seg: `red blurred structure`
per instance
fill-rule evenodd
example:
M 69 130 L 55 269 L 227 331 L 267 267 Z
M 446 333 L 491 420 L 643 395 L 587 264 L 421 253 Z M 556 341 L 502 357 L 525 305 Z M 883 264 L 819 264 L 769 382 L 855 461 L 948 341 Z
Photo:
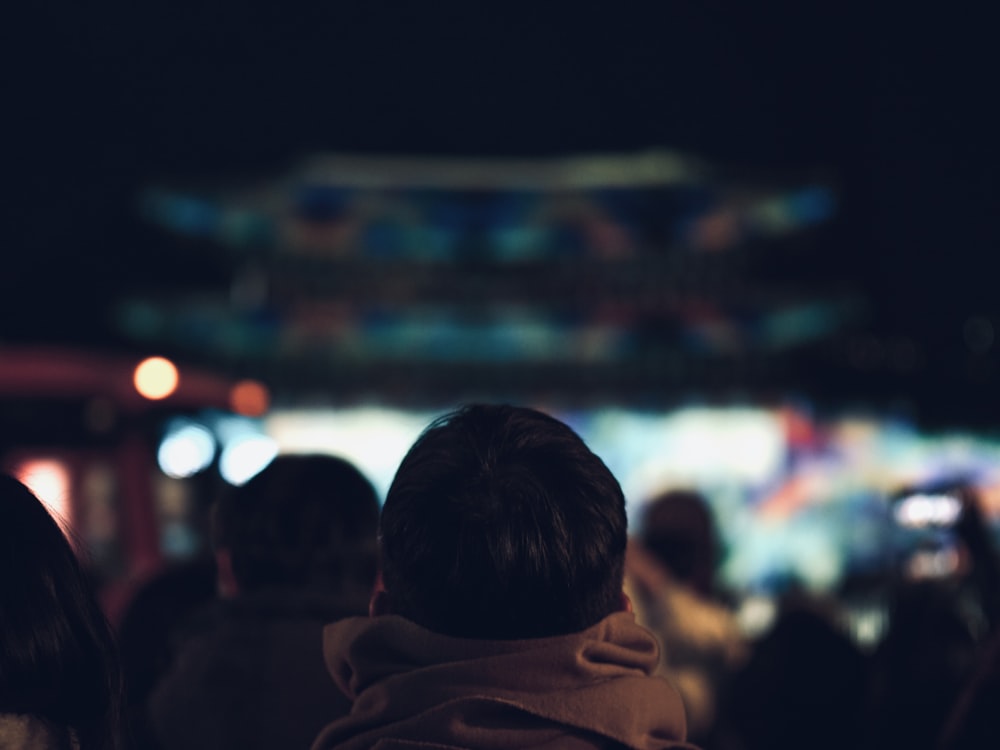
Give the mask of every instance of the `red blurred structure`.
M 163 561 L 155 499 L 157 431 L 165 418 L 207 409 L 228 410 L 234 381 L 181 366 L 176 386 L 168 395 L 154 400 L 141 396 L 134 382 L 134 373 L 143 358 L 55 348 L 32 347 L 20 348 L 2 347 L 0 355 L 0 469 L 20 476 L 48 502 L 78 543 L 86 547 L 109 616 L 114 622 L 134 585 L 159 568 Z

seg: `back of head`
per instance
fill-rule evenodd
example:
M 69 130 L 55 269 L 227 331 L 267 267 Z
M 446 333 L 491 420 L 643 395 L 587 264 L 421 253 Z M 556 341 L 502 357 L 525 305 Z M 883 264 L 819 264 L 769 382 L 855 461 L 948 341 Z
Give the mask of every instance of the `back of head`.
M 416 442 L 401 463 L 388 493 L 381 518 L 383 575 L 392 611 L 436 632 L 459 637 L 511 640 L 580 632 L 620 608 L 627 527 L 624 498 L 620 486 L 604 464 L 567 425 L 538 411 L 510 406 L 471 405 L 435 421 Z
M 671 490 L 657 497 L 648 503 L 642 515 L 640 525 L 640 541 L 671 574 L 674 578 L 687 584 L 703 594 L 708 594 L 712 587 L 717 542 L 714 523 L 706 501 L 700 493 L 688 490 Z
M 379 504 L 375 489 L 354 465 L 341 458 L 327 455 L 289 455 L 280 455 L 251 480 L 219 499 L 213 515 L 213 546 L 229 551 L 234 575 L 242 592 L 248 592 L 271 588 L 299 588 L 334 594 L 358 593 L 367 597 L 375 581 L 377 562 L 377 531 Z
M 57 730 L 72 731 L 83 750 L 117 747 L 121 706 L 121 684 L 111 631 L 83 573 L 72 548 L 56 522 L 29 489 L 12 477 L 0 474 L 0 712 L 36 716 Z

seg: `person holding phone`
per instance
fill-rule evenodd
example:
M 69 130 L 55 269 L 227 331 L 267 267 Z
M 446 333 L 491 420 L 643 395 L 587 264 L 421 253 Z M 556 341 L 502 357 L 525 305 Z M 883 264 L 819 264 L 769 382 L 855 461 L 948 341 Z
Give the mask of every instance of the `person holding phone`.
M 891 498 L 891 513 L 900 541 L 898 575 L 891 590 L 891 605 L 888 632 L 872 656 L 868 703 L 869 746 L 902 746 L 937 750 L 944 736 L 956 733 L 948 727 L 964 723 L 956 715 L 963 691 L 967 690 L 984 652 L 983 648 L 1000 622 L 1000 569 L 977 489 L 970 481 L 958 480 L 904 490 Z

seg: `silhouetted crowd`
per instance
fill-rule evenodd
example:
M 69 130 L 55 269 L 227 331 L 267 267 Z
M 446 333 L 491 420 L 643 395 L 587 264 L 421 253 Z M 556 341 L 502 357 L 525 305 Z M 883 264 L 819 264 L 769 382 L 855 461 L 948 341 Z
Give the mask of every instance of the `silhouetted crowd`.
M 749 637 L 715 586 L 718 540 L 706 501 L 694 491 L 674 490 L 647 502 L 630 539 L 622 489 L 605 465 L 567 425 L 534 409 L 479 404 L 465 407 L 432 422 L 403 458 L 382 507 L 372 483 L 350 462 L 328 455 L 281 455 L 250 480 L 219 495 L 211 510 L 211 556 L 170 565 L 140 587 L 113 629 L 106 620 L 73 543 L 27 486 L 0 474 L 0 750 L 214 750 L 467 748 L 475 750 L 698 747 L 708 750 L 799 748 L 898 748 L 938 750 L 1000 746 L 1000 567 L 976 495 L 965 490 L 958 531 L 969 559 L 961 578 L 898 581 L 891 587 L 887 631 L 871 651 L 857 644 L 832 602 L 793 590 L 780 601 L 773 623 L 761 634 Z

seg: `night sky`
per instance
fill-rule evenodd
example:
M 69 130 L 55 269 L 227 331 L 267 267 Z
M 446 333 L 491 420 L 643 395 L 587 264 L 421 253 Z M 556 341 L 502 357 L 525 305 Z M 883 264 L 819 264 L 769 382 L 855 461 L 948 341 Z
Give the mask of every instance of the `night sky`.
M 913 394 L 936 403 L 941 417 L 993 419 L 994 351 L 971 361 L 962 326 L 971 315 L 1000 322 L 998 295 L 1000 120 L 997 110 L 997 49 L 987 11 L 943 11 L 898 4 L 767 2 L 524 3 L 403 2 L 309 3 L 185 2 L 102 3 L 99 9 L 61 0 L 7 11 L 5 130 L 9 162 L 4 203 L 8 230 L 0 283 L 0 342 L 49 341 L 110 345 L 106 303 L 123 289 L 183 288 L 223 277 L 216 260 L 178 262 L 169 244 L 135 219 L 135 192 L 150 181 L 276 176 L 297 158 L 320 151 L 434 155 L 552 155 L 664 148 L 687 152 L 732 169 L 821 170 L 836 177 L 843 210 L 813 271 L 846 279 L 873 302 L 872 335 L 915 337 L 931 362 Z

